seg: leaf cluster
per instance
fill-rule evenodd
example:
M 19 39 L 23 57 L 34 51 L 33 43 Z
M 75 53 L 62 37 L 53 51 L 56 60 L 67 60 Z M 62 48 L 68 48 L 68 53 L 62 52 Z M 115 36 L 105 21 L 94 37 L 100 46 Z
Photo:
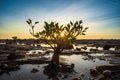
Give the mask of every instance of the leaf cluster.
M 40 32 L 35 33 L 34 30 L 35 25 L 39 23 L 38 21 L 33 24 L 32 20 L 30 19 L 29 18 L 26 22 L 28 23 L 31 28 L 30 31 L 31 34 L 38 39 L 43 40 L 47 42 L 48 42 L 49 45 L 53 48 L 58 47 L 56 46 L 61 46 L 66 45 L 70 43 L 74 40 L 75 40 L 77 36 L 81 35 L 85 35 L 85 33 L 88 28 L 89 27 L 85 27 L 85 29 L 82 25 L 82 20 L 74 22 L 70 21 L 67 25 L 60 25 L 59 23 L 55 22 L 53 22 L 53 21 L 49 23 L 45 21 L 44 24 L 44 29 Z M 65 34 L 63 35 L 65 36 L 61 36 L 61 33 Z M 54 45 L 54 46 L 52 45 L 53 43 Z

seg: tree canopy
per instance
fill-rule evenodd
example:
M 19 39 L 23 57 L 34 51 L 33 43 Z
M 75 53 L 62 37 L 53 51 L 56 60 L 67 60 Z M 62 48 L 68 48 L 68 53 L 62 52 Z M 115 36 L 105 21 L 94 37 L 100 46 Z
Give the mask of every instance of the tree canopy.
M 53 21 L 49 23 L 45 21 L 44 23 L 44 27 L 43 25 L 44 29 L 40 32 L 36 32 L 36 34 L 34 29 L 36 25 L 36 24 L 40 23 L 38 21 L 34 23 L 33 23 L 31 19 L 29 19 L 25 22 L 27 22 L 31 28 L 30 30 L 29 30 L 32 35 L 38 39 L 42 40 L 47 42 L 51 47 L 52 48 L 54 49 L 58 47 L 62 49 L 63 49 L 63 46 L 68 44 L 72 42 L 72 41 L 76 39 L 77 36 L 81 35 L 85 35 L 85 33 L 88 28 L 88 27 L 83 28 L 82 24 L 82 20 L 81 20 L 74 22 L 70 21 L 67 25 L 61 25 L 57 22 L 53 22 Z

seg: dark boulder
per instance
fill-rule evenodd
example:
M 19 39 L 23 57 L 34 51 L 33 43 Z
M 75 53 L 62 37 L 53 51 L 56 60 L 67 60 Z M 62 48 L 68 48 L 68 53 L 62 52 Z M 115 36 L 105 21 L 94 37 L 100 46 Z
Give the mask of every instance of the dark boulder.
M 10 54 L 9 54 L 7 58 L 8 60 L 12 60 L 21 58 L 25 57 L 25 55 L 13 53 L 12 53 Z
M 106 77 L 110 77 L 111 75 L 111 71 L 109 70 L 105 70 L 105 72 L 104 70 L 102 74 Z
M 80 76 L 79 78 L 75 78 L 71 80 L 82 80 Z
M 108 50 L 112 47 L 109 45 L 104 45 L 103 48 L 103 50 Z
M 115 72 L 116 73 L 120 73 L 120 64 L 108 64 L 110 65 L 106 65 L 96 66 L 97 71 L 99 71 L 101 73 L 106 70 L 109 70 L 114 73 Z
M 90 74 L 93 75 L 98 75 L 99 74 L 97 70 L 95 69 L 90 69 Z
M 38 69 L 34 68 L 31 70 L 31 73 L 35 73 L 39 71 Z

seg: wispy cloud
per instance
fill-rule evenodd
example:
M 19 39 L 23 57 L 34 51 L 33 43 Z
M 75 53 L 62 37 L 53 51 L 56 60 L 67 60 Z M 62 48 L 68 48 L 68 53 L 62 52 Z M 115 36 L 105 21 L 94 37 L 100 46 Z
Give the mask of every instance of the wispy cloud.
M 89 27 L 89 30 L 87 32 L 87 36 L 84 38 L 88 38 L 92 36 L 91 35 L 95 36 L 100 35 L 104 38 L 113 31 L 115 31 L 114 36 L 111 36 L 110 38 L 115 36 L 116 35 L 120 38 L 120 36 L 117 35 L 119 33 L 118 29 L 120 29 L 119 25 L 120 21 L 120 17 L 118 17 L 110 16 L 115 12 L 110 11 L 110 10 L 104 9 L 103 5 L 102 7 L 96 7 L 91 5 L 92 2 L 88 1 L 88 2 L 83 1 L 80 3 L 81 2 L 75 3 L 73 3 L 63 7 L 55 7 L 49 10 L 49 8 L 47 9 L 42 8 L 38 7 L 31 7 L 25 8 L 25 9 L 21 11 L 21 13 L 14 15 L 10 15 L 3 18 L 5 19 L 2 19 L 1 29 L 0 32 L 3 33 L 9 34 L 11 32 L 12 35 L 16 34 L 27 35 L 25 36 L 29 35 L 28 37 L 30 36 L 29 33 L 29 28 L 25 21 L 26 21 L 26 19 L 30 18 L 35 21 L 37 20 L 41 23 L 37 25 L 36 30 L 37 31 L 38 31 L 42 30 L 44 22 L 45 21 L 49 21 L 47 22 L 54 21 L 59 22 L 61 24 L 65 24 L 69 22 L 70 21 L 83 20 L 83 26 L 85 26 Z M 96 38 L 100 38 L 99 36 Z M 115 8 L 117 7 L 112 6 Z M 93 2 L 95 1 L 93 0 L 92 0 Z M 47 7 L 49 7 L 48 5 Z M 114 4 L 115 6 L 115 3 Z M 102 36 L 103 35 L 105 36 Z

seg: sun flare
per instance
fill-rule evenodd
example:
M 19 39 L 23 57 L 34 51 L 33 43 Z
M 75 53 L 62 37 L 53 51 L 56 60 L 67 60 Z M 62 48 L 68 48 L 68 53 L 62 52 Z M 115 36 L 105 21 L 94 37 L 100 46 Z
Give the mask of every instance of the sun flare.
M 62 37 L 66 36 L 65 35 L 63 31 L 60 35 Z

